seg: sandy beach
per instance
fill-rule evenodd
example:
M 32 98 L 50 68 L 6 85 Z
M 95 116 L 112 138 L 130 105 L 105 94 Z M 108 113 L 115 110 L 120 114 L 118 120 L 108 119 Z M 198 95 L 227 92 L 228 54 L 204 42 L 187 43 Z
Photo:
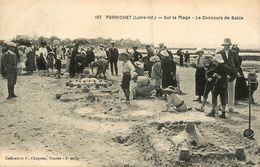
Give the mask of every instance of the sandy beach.
M 103 93 L 105 88 L 91 89 L 89 93 L 83 93 L 82 88 L 65 86 L 65 83 L 72 79 L 64 77 L 57 79 L 53 77 L 35 75 L 29 76 L 18 76 L 18 82 L 16 88 L 18 98 L 9 101 L 5 99 L 7 95 L 6 80 L 0 79 L 0 102 L 0 166 L 108 166 L 226 166 L 256 166 L 260 165 L 260 148 L 258 144 L 260 140 L 260 126 L 259 105 L 252 105 L 252 128 L 255 132 L 255 140 L 249 140 L 243 137 L 243 131 L 248 128 L 248 105 L 244 102 L 236 106 L 239 113 L 228 113 L 227 119 L 205 117 L 205 113 L 195 111 L 194 107 L 200 105 L 192 101 L 195 97 L 193 83 L 195 70 L 191 68 L 177 68 L 181 76 L 181 87 L 183 92 L 188 93 L 183 96 L 185 102 L 194 109 L 185 113 L 169 112 L 163 112 L 166 102 L 158 99 L 151 99 L 133 100 L 129 106 L 121 103 L 118 93 Z M 193 122 L 203 139 L 188 149 L 192 152 L 190 162 L 178 161 L 180 149 L 187 143 L 182 135 L 187 122 Z M 235 158 L 234 151 L 237 147 L 245 147 L 246 160 L 240 161 Z M 119 89 L 120 76 L 112 76 L 113 85 L 106 89 L 113 90 Z M 260 103 L 260 94 L 258 90 L 255 94 L 256 102 Z M 62 95 L 60 99 L 56 99 L 57 93 Z M 210 103 L 206 107 L 206 111 L 210 111 Z M 90 95 L 96 98 L 91 100 Z

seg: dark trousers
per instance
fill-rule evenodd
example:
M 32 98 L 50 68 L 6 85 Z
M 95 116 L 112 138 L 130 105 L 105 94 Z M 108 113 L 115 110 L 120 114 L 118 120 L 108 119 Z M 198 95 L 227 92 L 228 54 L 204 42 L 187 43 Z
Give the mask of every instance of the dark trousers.
M 118 71 L 117 62 L 119 61 L 115 60 L 117 61 L 110 61 L 111 74 L 114 75 L 114 68 L 115 70 L 115 74 L 118 75 Z
M 17 77 L 17 72 L 7 72 L 6 74 L 7 80 L 8 92 L 9 96 L 15 95 L 14 94 L 14 87 L 16 83 Z
M 220 97 L 222 107 L 223 105 L 224 107 L 227 103 L 227 87 L 223 87 L 218 85 L 216 86 L 215 86 L 212 92 L 212 104 L 217 105 L 217 98 L 219 94 Z

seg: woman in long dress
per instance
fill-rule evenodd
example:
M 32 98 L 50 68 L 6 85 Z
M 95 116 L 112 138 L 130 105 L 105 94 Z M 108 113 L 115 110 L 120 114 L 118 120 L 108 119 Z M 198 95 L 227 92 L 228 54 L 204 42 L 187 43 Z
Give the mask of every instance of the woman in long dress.
M 80 54 L 79 53 L 78 48 L 79 50 L 79 45 L 80 44 L 76 43 L 74 48 L 72 52 L 72 54 L 70 59 L 69 74 L 70 77 L 75 77 L 76 70 L 75 67 L 75 59 L 76 55 Z
M 26 66 L 26 71 L 32 74 L 36 69 L 35 60 L 35 54 L 32 48 L 31 47 L 27 47 L 25 51 L 26 57 L 27 59 L 25 64 Z
M 205 71 L 204 64 L 204 59 L 205 61 L 204 55 L 203 57 L 204 51 L 201 49 L 196 49 L 198 50 L 194 53 L 198 55 L 198 56 L 196 64 L 195 83 L 195 92 L 197 97 L 198 95 L 198 97 L 195 101 L 201 102 L 202 101 L 201 98 L 203 95 L 206 83 Z
M 47 58 L 48 52 L 46 48 L 46 43 L 45 41 L 41 41 L 40 45 L 41 45 L 37 52 L 37 66 L 39 71 L 46 70 L 47 70 L 48 66 L 47 68 Z

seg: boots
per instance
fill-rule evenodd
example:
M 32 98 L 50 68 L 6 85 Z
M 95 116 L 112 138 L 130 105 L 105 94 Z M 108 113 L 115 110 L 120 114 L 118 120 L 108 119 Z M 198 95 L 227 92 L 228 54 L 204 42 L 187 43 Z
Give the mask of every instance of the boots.
M 215 117 L 215 110 L 213 110 L 209 113 L 205 115 L 207 116 L 212 117 Z
M 221 118 L 225 119 L 226 117 L 225 112 L 221 112 L 223 113 L 218 117 Z
M 14 85 L 8 85 L 8 97 L 6 98 L 7 100 L 10 99 L 18 97 L 14 94 Z

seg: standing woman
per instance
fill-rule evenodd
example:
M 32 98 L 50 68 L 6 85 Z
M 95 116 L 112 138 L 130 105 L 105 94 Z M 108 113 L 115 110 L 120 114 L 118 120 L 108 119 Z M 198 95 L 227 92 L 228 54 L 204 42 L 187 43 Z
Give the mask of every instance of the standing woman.
M 129 90 L 130 85 L 131 77 L 134 71 L 135 71 L 135 67 L 133 65 L 130 60 L 130 55 L 126 53 L 123 53 L 122 56 L 123 64 L 122 68 L 122 72 L 123 74 L 121 87 L 124 93 L 126 100 L 125 102 L 128 103 L 130 103 L 130 88 Z
M 176 64 L 173 59 L 171 59 L 167 51 L 165 50 L 160 52 L 163 57 L 162 64 L 161 63 L 162 71 L 162 88 L 164 89 L 168 87 L 169 86 L 177 87 L 175 86 L 177 86 L 176 75 Z
M 162 78 L 161 69 L 161 62 L 159 57 L 157 56 L 152 56 L 150 59 L 150 61 L 156 63 L 152 66 L 151 81 L 151 85 L 155 86 L 156 92 L 156 97 L 158 97 L 162 95 L 162 91 L 160 85 L 161 87 L 161 76 Z
M 203 56 L 204 52 L 202 49 L 197 49 L 195 53 L 195 54 L 199 55 L 198 56 L 195 67 L 196 68 L 195 79 L 195 90 L 196 96 L 198 96 L 199 97 L 195 100 L 194 101 L 202 102 L 201 99 L 201 98 L 203 95 L 206 83 L 205 72 L 204 63 L 205 57 Z
M 76 43 L 74 48 L 72 52 L 72 54 L 70 59 L 69 74 L 70 77 L 75 77 L 75 59 L 76 55 L 80 54 L 79 53 L 78 48 L 79 50 L 79 43 Z
M 36 70 L 35 59 L 35 54 L 31 46 L 28 46 L 25 51 L 25 52 L 27 59 L 25 64 L 26 66 L 26 71 L 27 71 L 31 74 Z
M 46 48 L 46 41 L 42 40 L 40 43 L 40 48 L 38 50 L 37 55 L 38 53 L 37 58 L 37 66 L 39 71 L 47 70 L 47 58 L 48 52 Z

